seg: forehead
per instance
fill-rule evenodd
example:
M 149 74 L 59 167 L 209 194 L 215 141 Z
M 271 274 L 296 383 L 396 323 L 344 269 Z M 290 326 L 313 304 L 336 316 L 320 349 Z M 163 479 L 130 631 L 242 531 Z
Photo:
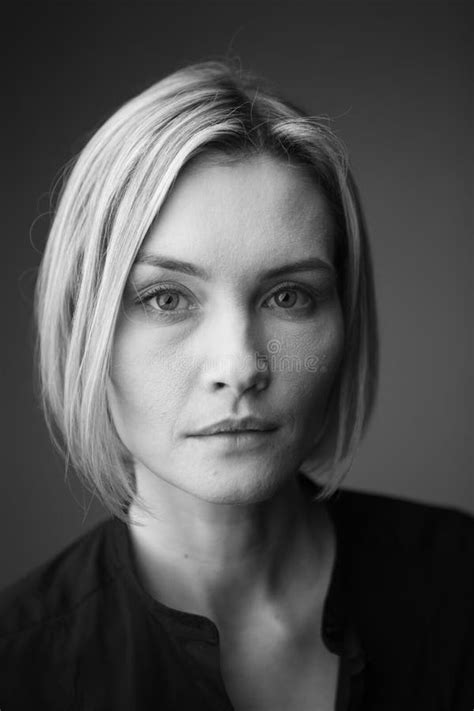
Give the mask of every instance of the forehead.
M 249 270 L 260 264 L 270 265 L 289 258 L 316 256 L 331 262 L 333 254 L 334 226 L 327 200 L 316 180 L 304 166 L 291 164 L 282 159 L 264 154 L 230 162 L 218 162 L 201 157 L 196 159 L 181 172 L 142 245 L 140 253 L 156 253 L 203 263 L 209 271 L 213 267 L 220 273 L 231 267 Z

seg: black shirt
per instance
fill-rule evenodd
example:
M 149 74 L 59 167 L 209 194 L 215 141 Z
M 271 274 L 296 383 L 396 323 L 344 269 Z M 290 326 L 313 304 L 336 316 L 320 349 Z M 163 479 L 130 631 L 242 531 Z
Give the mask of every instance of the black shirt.
M 77 539 L 63 551 L 0 593 L 0 711 L 143 711 L 232 711 L 219 669 L 219 634 L 216 625 L 208 618 L 163 605 L 148 594 L 139 581 L 127 524 L 111 516 Z M 474 707 L 474 517 L 460 511 L 341 488 L 326 504 L 335 526 L 338 550 L 324 607 L 321 633 L 328 650 L 340 656 L 336 711 L 471 711 Z

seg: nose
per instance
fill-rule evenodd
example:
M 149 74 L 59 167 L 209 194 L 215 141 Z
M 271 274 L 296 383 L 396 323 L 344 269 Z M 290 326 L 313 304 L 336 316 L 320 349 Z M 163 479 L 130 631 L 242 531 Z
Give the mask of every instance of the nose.
M 202 377 L 207 391 L 228 390 L 238 399 L 246 392 L 252 389 L 259 392 L 267 388 L 270 381 L 270 375 L 266 350 L 263 346 L 262 339 L 258 329 L 259 324 L 242 308 L 231 309 L 227 308 L 214 318 L 208 328 L 203 339 L 204 352 Z

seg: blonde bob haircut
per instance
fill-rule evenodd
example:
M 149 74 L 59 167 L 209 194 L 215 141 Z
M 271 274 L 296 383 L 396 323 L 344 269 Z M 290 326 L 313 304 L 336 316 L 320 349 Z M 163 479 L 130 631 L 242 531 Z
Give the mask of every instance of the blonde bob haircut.
M 117 434 L 108 405 L 107 388 L 115 327 L 128 275 L 140 246 L 183 167 L 198 155 L 218 156 L 222 161 L 246 158 L 264 152 L 308 169 L 327 198 L 336 224 L 335 263 L 344 322 L 344 353 L 329 399 L 322 430 L 316 434 L 310 456 L 299 466 L 302 473 L 320 485 L 317 500 L 332 495 L 350 468 L 373 411 L 378 380 L 378 332 L 371 256 L 363 213 L 344 146 L 323 119 L 307 115 L 254 76 L 225 61 L 205 61 L 179 69 L 126 103 L 98 129 L 66 172 L 37 279 L 35 296 L 36 354 L 38 393 L 53 441 L 86 486 L 112 514 L 125 521 L 131 499 L 147 511 L 146 503 L 137 496 L 132 458 Z

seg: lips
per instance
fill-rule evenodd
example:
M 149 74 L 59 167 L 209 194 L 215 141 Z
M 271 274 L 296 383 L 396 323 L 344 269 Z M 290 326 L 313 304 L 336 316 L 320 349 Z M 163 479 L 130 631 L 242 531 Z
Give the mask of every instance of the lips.
M 200 445 L 206 448 L 207 451 L 219 452 L 226 456 L 233 454 L 246 455 L 260 450 L 268 452 L 268 448 L 275 442 L 274 438 L 276 429 L 271 430 L 246 430 L 217 432 L 211 435 L 197 435 L 190 438 Z M 212 449 L 207 450 L 208 447 Z
M 222 431 L 207 435 L 194 435 L 200 437 L 234 437 L 257 436 L 261 436 L 268 435 L 275 430 L 240 430 L 236 431 Z
M 187 436 L 206 436 L 224 434 L 260 434 L 277 429 L 277 424 L 270 420 L 250 415 L 246 417 L 238 419 L 234 418 L 227 418 L 211 424 L 201 429 L 191 433 Z

